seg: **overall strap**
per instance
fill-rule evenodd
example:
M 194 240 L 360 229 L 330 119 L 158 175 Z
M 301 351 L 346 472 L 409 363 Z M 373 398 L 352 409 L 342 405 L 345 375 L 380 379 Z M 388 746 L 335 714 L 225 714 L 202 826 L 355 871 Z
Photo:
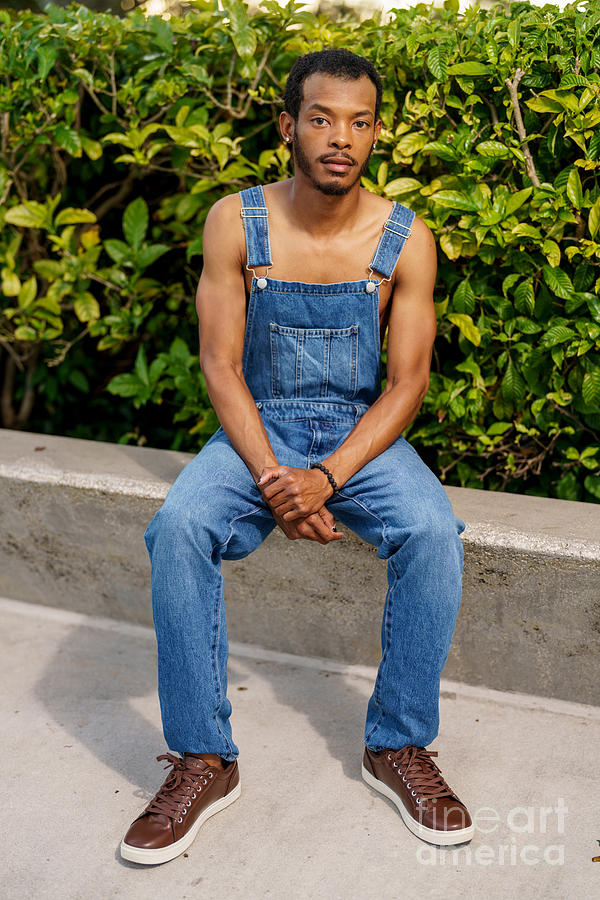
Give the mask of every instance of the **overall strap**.
M 268 221 L 268 210 L 266 206 L 263 189 L 260 185 L 240 191 L 241 205 L 242 203 L 241 214 L 244 225 L 247 253 L 247 265 L 249 269 L 261 266 L 272 266 Z
M 391 278 L 404 244 L 411 232 L 412 223 L 416 215 L 414 211 L 401 204 L 394 202 L 391 214 L 384 226 L 383 233 L 370 265 L 372 271 L 382 274 L 387 281 Z

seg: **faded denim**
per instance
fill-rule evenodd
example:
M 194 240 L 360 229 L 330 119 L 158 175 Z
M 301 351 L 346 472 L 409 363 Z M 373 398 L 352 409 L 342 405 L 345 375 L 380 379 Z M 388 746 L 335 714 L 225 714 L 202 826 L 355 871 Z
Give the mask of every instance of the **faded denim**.
M 220 428 L 180 474 L 144 534 L 151 561 L 152 603 L 158 650 L 158 684 L 164 735 L 170 749 L 177 752 L 215 753 L 230 761 L 239 755 L 230 726 L 231 705 L 227 695 L 227 637 L 221 559 L 242 559 L 256 549 L 276 525 L 247 467 Z M 463 548 L 460 536 L 466 525 L 455 515 L 441 483 L 406 439 L 399 437 L 390 447 L 358 471 L 327 504 L 334 517 L 378 549 L 378 556 L 387 561 L 388 589 L 383 610 L 381 633 L 382 656 L 366 715 L 364 742 L 372 750 L 429 745 L 439 733 L 439 680 L 449 652 L 462 595 Z M 243 357 L 244 375 L 280 464 L 305 468 L 334 452 L 380 393 L 380 350 L 377 278 L 334 284 L 286 282 L 254 275 L 248 308 Z M 262 187 L 241 191 L 249 269 L 272 265 L 267 212 Z M 414 212 L 396 202 L 370 265 L 372 271 L 390 278 L 414 218 Z

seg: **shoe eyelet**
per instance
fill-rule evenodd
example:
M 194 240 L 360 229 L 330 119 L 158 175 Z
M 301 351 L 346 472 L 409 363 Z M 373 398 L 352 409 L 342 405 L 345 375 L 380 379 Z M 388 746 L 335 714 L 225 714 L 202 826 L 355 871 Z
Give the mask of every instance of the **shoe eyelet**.
M 421 802 L 419 798 L 417 798 L 416 801 L 416 802 L 419 806 Z
M 403 774 L 402 779 L 405 783 L 406 782 L 406 778 Z
M 213 778 L 213 774 L 214 773 L 210 772 L 209 771 L 208 776 L 211 780 Z M 204 783 L 206 783 L 205 781 Z
M 395 762 L 393 762 L 393 766 L 394 768 L 398 768 L 397 763 Z
M 389 754 L 388 753 L 387 758 L 390 762 L 392 759 L 391 755 Z
M 197 795 L 195 792 L 191 794 L 192 798 L 193 799 L 194 799 L 198 796 Z
M 187 803 L 186 804 L 187 807 L 191 807 L 191 800 L 188 799 Z
M 407 788 L 410 788 L 411 786 L 410 782 L 407 782 Z
M 203 779 L 203 784 L 205 785 L 207 784 L 207 780 L 205 779 Z
M 177 820 L 178 823 L 181 823 L 183 820 L 182 816 L 181 818 L 180 816 Z
M 182 815 L 186 815 L 187 814 L 187 810 L 185 807 L 182 811 Z
M 416 797 L 416 794 L 414 790 L 411 790 L 411 795 Z

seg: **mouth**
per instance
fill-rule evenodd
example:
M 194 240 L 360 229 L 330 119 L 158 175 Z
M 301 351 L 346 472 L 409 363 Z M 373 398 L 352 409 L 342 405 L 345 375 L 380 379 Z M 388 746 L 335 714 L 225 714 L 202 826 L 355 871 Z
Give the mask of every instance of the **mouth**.
M 345 174 L 356 164 L 352 161 L 345 157 L 330 157 L 320 161 L 330 171 L 336 174 Z

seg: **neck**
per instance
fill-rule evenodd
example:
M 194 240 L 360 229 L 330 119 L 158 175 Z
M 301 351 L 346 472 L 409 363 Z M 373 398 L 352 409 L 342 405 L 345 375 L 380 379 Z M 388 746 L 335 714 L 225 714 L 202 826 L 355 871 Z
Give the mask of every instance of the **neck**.
M 303 173 L 298 171 L 290 181 L 289 199 L 294 220 L 300 228 L 317 237 L 338 233 L 352 226 L 358 216 L 361 188 L 358 181 L 346 195 L 327 195 L 317 189 Z

